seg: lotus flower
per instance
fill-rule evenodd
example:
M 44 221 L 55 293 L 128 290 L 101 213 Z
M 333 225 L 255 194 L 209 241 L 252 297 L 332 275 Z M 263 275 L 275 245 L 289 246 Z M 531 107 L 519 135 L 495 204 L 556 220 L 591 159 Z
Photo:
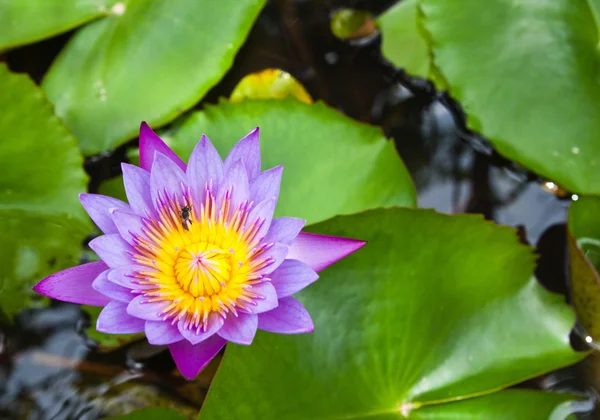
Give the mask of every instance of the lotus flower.
M 258 329 L 281 334 L 312 333 L 314 326 L 308 312 L 292 295 L 318 279 L 317 272 L 362 247 L 364 241 L 300 232 L 306 221 L 289 217 L 273 218 L 283 170 L 280 166 L 261 172 L 258 127 L 236 144 L 224 162 L 206 136 L 202 137 L 190 156 L 188 166 L 143 122 L 140 132 L 140 167 L 123 163 L 122 168 L 128 203 L 103 195 L 81 194 L 79 199 L 89 215 L 104 234 L 92 240 L 89 245 L 102 260 L 67 269 L 43 279 L 34 288 L 38 293 L 63 301 L 104 307 L 97 320 L 97 331 L 119 334 L 144 332 L 149 342 L 155 345 L 167 345 L 178 368 L 185 377 L 192 378 L 219 352 L 228 341 L 243 345 L 250 345 Z

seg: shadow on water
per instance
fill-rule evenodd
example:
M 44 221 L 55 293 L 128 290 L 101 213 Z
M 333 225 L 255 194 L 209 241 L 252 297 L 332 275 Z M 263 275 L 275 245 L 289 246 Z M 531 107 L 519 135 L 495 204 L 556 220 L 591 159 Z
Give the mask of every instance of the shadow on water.
M 420 206 L 448 213 L 465 212 L 482 214 L 488 219 L 519 228 L 522 241 L 535 246 L 540 255 L 536 275 L 548 289 L 567 295 L 565 226 L 570 196 L 559 198 L 539 178 L 497 155 L 485 140 L 466 130 L 461 108 L 444 94 L 436 91 L 425 81 L 411 78 L 381 57 L 381 35 L 376 33 L 364 40 L 344 41 L 333 36 L 330 29 L 330 14 L 340 6 L 368 10 L 375 14 L 381 13 L 396 1 L 268 1 L 227 76 L 196 107 L 217 102 L 219 97 L 229 95 L 239 80 L 248 73 L 274 67 L 286 70 L 299 80 L 314 98 L 322 100 L 357 120 L 382 126 L 387 136 L 393 139 L 415 182 Z M 1 324 L 0 332 L 0 417 L 40 419 L 90 419 L 120 414 L 149 405 L 175 407 L 194 419 L 219 361 L 215 360 L 195 382 L 189 383 L 176 374 L 169 353 L 140 341 L 108 353 L 100 352 L 84 332 L 88 317 L 75 305 L 55 303 L 46 309 L 28 309 L 18 315 L 13 325 Z M 71 36 L 72 32 L 6 53 L 0 59 L 7 62 L 13 71 L 26 72 L 39 83 L 52 60 Z M 537 388 L 590 392 L 591 387 L 598 388 L 599 360 L 589 358 L 577 365 L 532 380 L 521 386 Z M 119 174 L 121 162 L 126 160 L 126 149 L 137 144 L 133 141 L 113 152 L 87 158 L 85 167 L 91 177 L 90 190 L 95 192 L 101 181 Z

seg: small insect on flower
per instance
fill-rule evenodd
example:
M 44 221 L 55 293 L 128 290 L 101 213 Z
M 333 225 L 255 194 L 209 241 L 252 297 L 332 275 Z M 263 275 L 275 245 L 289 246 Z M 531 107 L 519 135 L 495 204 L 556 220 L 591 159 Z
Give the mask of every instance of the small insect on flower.
M 189 232 L 189 229 L 188 224 L 192 224 L 192 220 L 190 218 L 191 214 L 191 210 L 190 206 L 186 205 L 181 208 L 180 216 L 182 221 L 182 225 L 185 230 Z
M 258 329 L 274 333 L 289 334 L 309 333 L 314 330 L 312 319 L 302 304 L 292 296 L 318 279 L 317 272 L 361 248 L 366 243 L 358 240 L 301 232 L 306 221 L 292 217 L 274 217 L 283 166 L 261 171 L 258 127 L 242 138 L 223 161 L 206 136 L 202 137 L 194 149 L 187 165 L 143 122 L 140 132 L 140 167 L 122 164 L 124 183 L 129 204 L 105 195 L 80 194 L 81 204 L 104 234 L 88 243 L 102 260 L 67 269 L 41 280 L 34 288 L 38 293 L 63 301 L 104 307 L 97 319 L 96 330 L 112 334 L 145 333 L 150 345 L 167 345 L 178 368 L 185 377 L 192 378 L 229 342 L 250 346 Z

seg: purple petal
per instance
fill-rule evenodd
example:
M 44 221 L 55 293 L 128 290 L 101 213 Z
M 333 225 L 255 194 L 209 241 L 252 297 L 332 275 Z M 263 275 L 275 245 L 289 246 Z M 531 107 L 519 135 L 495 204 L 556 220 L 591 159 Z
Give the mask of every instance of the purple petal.
M 151 192 L 152 200 L 157 210 L 159 210 L 157 200 L 159 196 L 164 197 L 165 190 L 170 196 L 177 199 L 180 203 L 184 190 L 186 178 L 184 173 L 176 164 L 163 154 L 156 152 L 150 177 Z
M 254 314 L 248 314 L 240 312 L 237 317 L 233 316 L 229 316 L 225 321 L 223 327 L 218 331 L 218 335 L 227 340 L 242 345 L 250 345 L 252 342 L 257 330 L 258 322 L 258 316 Z
M 143 237 L 147 236 L 143 233 L 144 223 L 143 218 L 130 212 L 121 210 L 116 210 L 112 212 L 113 220 L 122 238 L 133 246 L 137 245 L 134 239 L 136 237 Z
M 125 163 L 122 163 L 123 181 L 126 194 L 131 207 L 136 214 L 143 215 L 156 216 L 150 190 L 150 173 L 139 167 Z
M 250 199 L 257 203 L 265 200 L 269 198 L 278 198 L 279 195 L 281 179 L 283 170 L 283 166 L 278 166 L 262 173 L 255 179 L 250 188 Z
M 183 337 L 179 331 L 177 325 L 173 325 L 168 321 L 145 321 L 145 334 L 150 344 L 157 345 L 165 345 L 174 343 L 183 340 Z
M 259 295 L 263 297 L 254 301 L 255 305 L 250 304 L 246 304 L 244 309 L 242 308 L 240 312 L 244 312 L 253 314 L 257 314 L 272 310 L 278 306 L 278 299 L 276 291 L 273 285 L 270 284 L 270 282 L 265 282 L 255 285 L 253 285 L 250 291 Z
M 33 287 L 33 290 L 50 298 L 66 302 L 96 306 L 104 306 L 111 300 L 92 288 L 93 281 L 103 272 L 109 269 L 105 262 L 99 261 L 72 267 L 54 274 L 43 279 Z
M 318 274 L 307 265 L 297 260 L 290 259 L 286 259 L 274 272 L 270 274 L 271 282 L 275 289 L 279 298 L 287 297 L 301 290 L 318 279 L 319 278 Z
M 261 255 L 260 254 L 260 258 L 269 258 L 272 262 L 267 266 L 264 269 L 260 270 L 261 274 L 269 274 L 276 270 L 284 261 L 288 255 L 290 248 L 286 245 L 278 243 L 275 243 L 272 247 Z
M 127 313 L 132 316 L 145 320 L 152 321 L 162 321 L 164 317 L 163 311 L 170 305 L 170 302 L 165 301 L 153 302 L 148 302 L 148 297 L 140 295 L 134 298 L 127 307 Z
M 266 236 L 271 224 L 274 211 L 276 206 L 277 201 L 274 197 L 263 201 L 257 204 L 250 212 L 248 216 L 248 221 L 247 226 L 256 221 L 262 224 L 260 228 L 255 235 L 256 238 L 263 238 Z
M 178 369 L 185 378 L 192 379 L 214 358 L 225 345 L 226 341 L 216 334 L 201 343 L 194 345 L 185 340 L 169 345 L 169 349 Z
M 90 217 L 94 222 L 105 234 L 112 233 L 117 233 L 117 229 L 114 224 L 111 218 L 110 211 L 112 209 L 130 209 L 129 205 L 115 198 L 94 194 L 80 194 L 79 198 L 82 205 Z
M 321 271 L 330 265 L 356 251 L 366 244 L 366 242 L 358 240 L 332 236 L 301 232 L 291 246 L 287 258 L 300 260 L 308 265 L 317 272 Z
M 294 241 L 307 221 L 302 219 L 287 217 L 282 217 L 273 219 L 265 239 L 266 243 L 278 242 L 287 245 L 291 245 Z
M 189 159 L 188 166 L 186 171 L 189 184 L 192 190 L 192 195 L 199 198 L 203 197 L 203 192 L 207 182 L 211 182 L 213 187 L 217 189 L 221 182 L 223 177 L 223 163 L 218 153 L 207 137 L 204 134 L 194 149 Z
M 247 171 L 249 180 L 252 181 L 259 175 L 261 167 L 260 145 L 259 138 L 259 128 L 257 127 L 249 133 L 238 142 L 231 150 L 224 163 L 225 172 L 238 160 L 242 160 L 243 163 Z
M 138 279 L 135 274 L 142 272 L 156 271 L 144 266 L 133 265 L 129 265 L 110 270 L 108 273 L 108 280 L 115 284 L 131 289 L 137 290 L 142 289 L 154 288 L 156 286 L 150 285 L 144 285 L 138 284 Z
M 205 332 L 201 326 L 200 328 L 191 326 L 189 328 L 183 317 L 178 323 L 178 328 L 183 337 L 191 343 L 196 344 L 207 339 L 220 330 L 223 325 L 223 320 L 220 316 L 213 312 L 208 317 L 207 328 Z
M 308 312 L 299 301 L 292 297 L 288 297 L 280 299 L 278 307 L 270 311 L 258 315 L 258 328 L 270 332 L 284 334 L 295 334 L 308 333 L 314 331 L 314 325 Z
M 226 194 L 231 193 L 231 207 L 232 211 L 237 209 L 238 205 L 244 201 L 249 200 L 249 188 L 248 175 L 242 162 L 239 160 L 231 166 L 226 172 L 219 188 L 217 196 L 217 205 L 219 207 Z
M 109 267 L 114 268 L 125 265 L 129 265 L 132 263 L 131 256 L 134 250 L 119 234 L 108 234 L 96 238 L 89 242 L 89 247 L 97 253 L 98 255 Z
M 93 289 L 112 299 L 122 302 L 127 303 L 132 300 L 134 296 L 129 289 L 118 285 L 108 280 L 108 276 L 109 270 L 103 272 L 96 278 L 92 284 Z
M 151 171 L 154 159 L 155 152 L 159 152 L 167 157 L 184 171 L 186 170 L 186 165 L 160 138 L 148 125 L 146 122 L 142 122 L 140 129 L 139 143 L 140 159 L 140 167 L 147 171 Z
M 145 323 L 143 320 L 128 315 L 126 310 L 127 304 L 122 302 L 110 301 L 100 313 L 97 320 L 96 328 L 98 331 L 113 334 L 126 334 L 143 332 Z

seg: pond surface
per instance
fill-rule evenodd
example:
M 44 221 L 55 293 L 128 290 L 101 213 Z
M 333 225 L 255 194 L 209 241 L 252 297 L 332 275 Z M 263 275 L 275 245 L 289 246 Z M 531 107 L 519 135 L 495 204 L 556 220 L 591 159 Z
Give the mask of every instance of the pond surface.
M 485 140 L 465 129 L 461 108 L 443 94 L 433 91 L 427 82 L 408 77 L 384 59 L 380 51 L 381 37 L 377 32 L 363 39 L 343 41 L 333 36 L 330 30 L 330 13 L 339 6 L 363 8 L 377 14 L 390 6 L 393 1 L 322 1 L 282 1 L 268 3 L 228 74 L 196 108 L 228 95 L 244 75 L 267 68 L 281 68 L 295 76 L 315 99 L 320 99 L 358 120 L 382 126 L 386 134 L 393 139 L 416 184 L 420 206 L 448 213 L 482 213 L 487 219 L 519 228 L 522 241 L 535 246 L 539 254 L 537 276 L 548 289 L 567 295 L 567 247 L 565 231 L 570 194 L 554 190 L 552 185 L 497 155 Z M 90 318 L 76 305 L 54 303 L 48 308 L 27 309 L 20 313 L 13 324 L 3 321 L 0 330 L 0 417 L 39 419 L 92 419 L 121 414 L 150 405 L 174 407 L 194 419 L 218 364 L 217 359 L 191 384 L 174 372 L 174 365 L 166 349 L 151 347 L 141 340 L 109 352 L 102 352 L 84 333 Z M 594 393 L 599 384 L 600 363 L 598 358 L 588 358 L 578 365 L 534 379 L 521 386 Z M 70 37 L 70 33 L 12 51 L 1 57 L 15 71 L 26 72 L 39 82 L 56 54 Z M 127 150 L 137 146 L 133 141 L 113 153 L 87 158 L 86 169 L 91 177 L 90 190 L 94 193 L 102 181 L 119 175 L 120 163 L 127 160 Z M 575 335 L 574 343 L 582 347 Z M 595 418 L 590 414 L 580 418 Z

